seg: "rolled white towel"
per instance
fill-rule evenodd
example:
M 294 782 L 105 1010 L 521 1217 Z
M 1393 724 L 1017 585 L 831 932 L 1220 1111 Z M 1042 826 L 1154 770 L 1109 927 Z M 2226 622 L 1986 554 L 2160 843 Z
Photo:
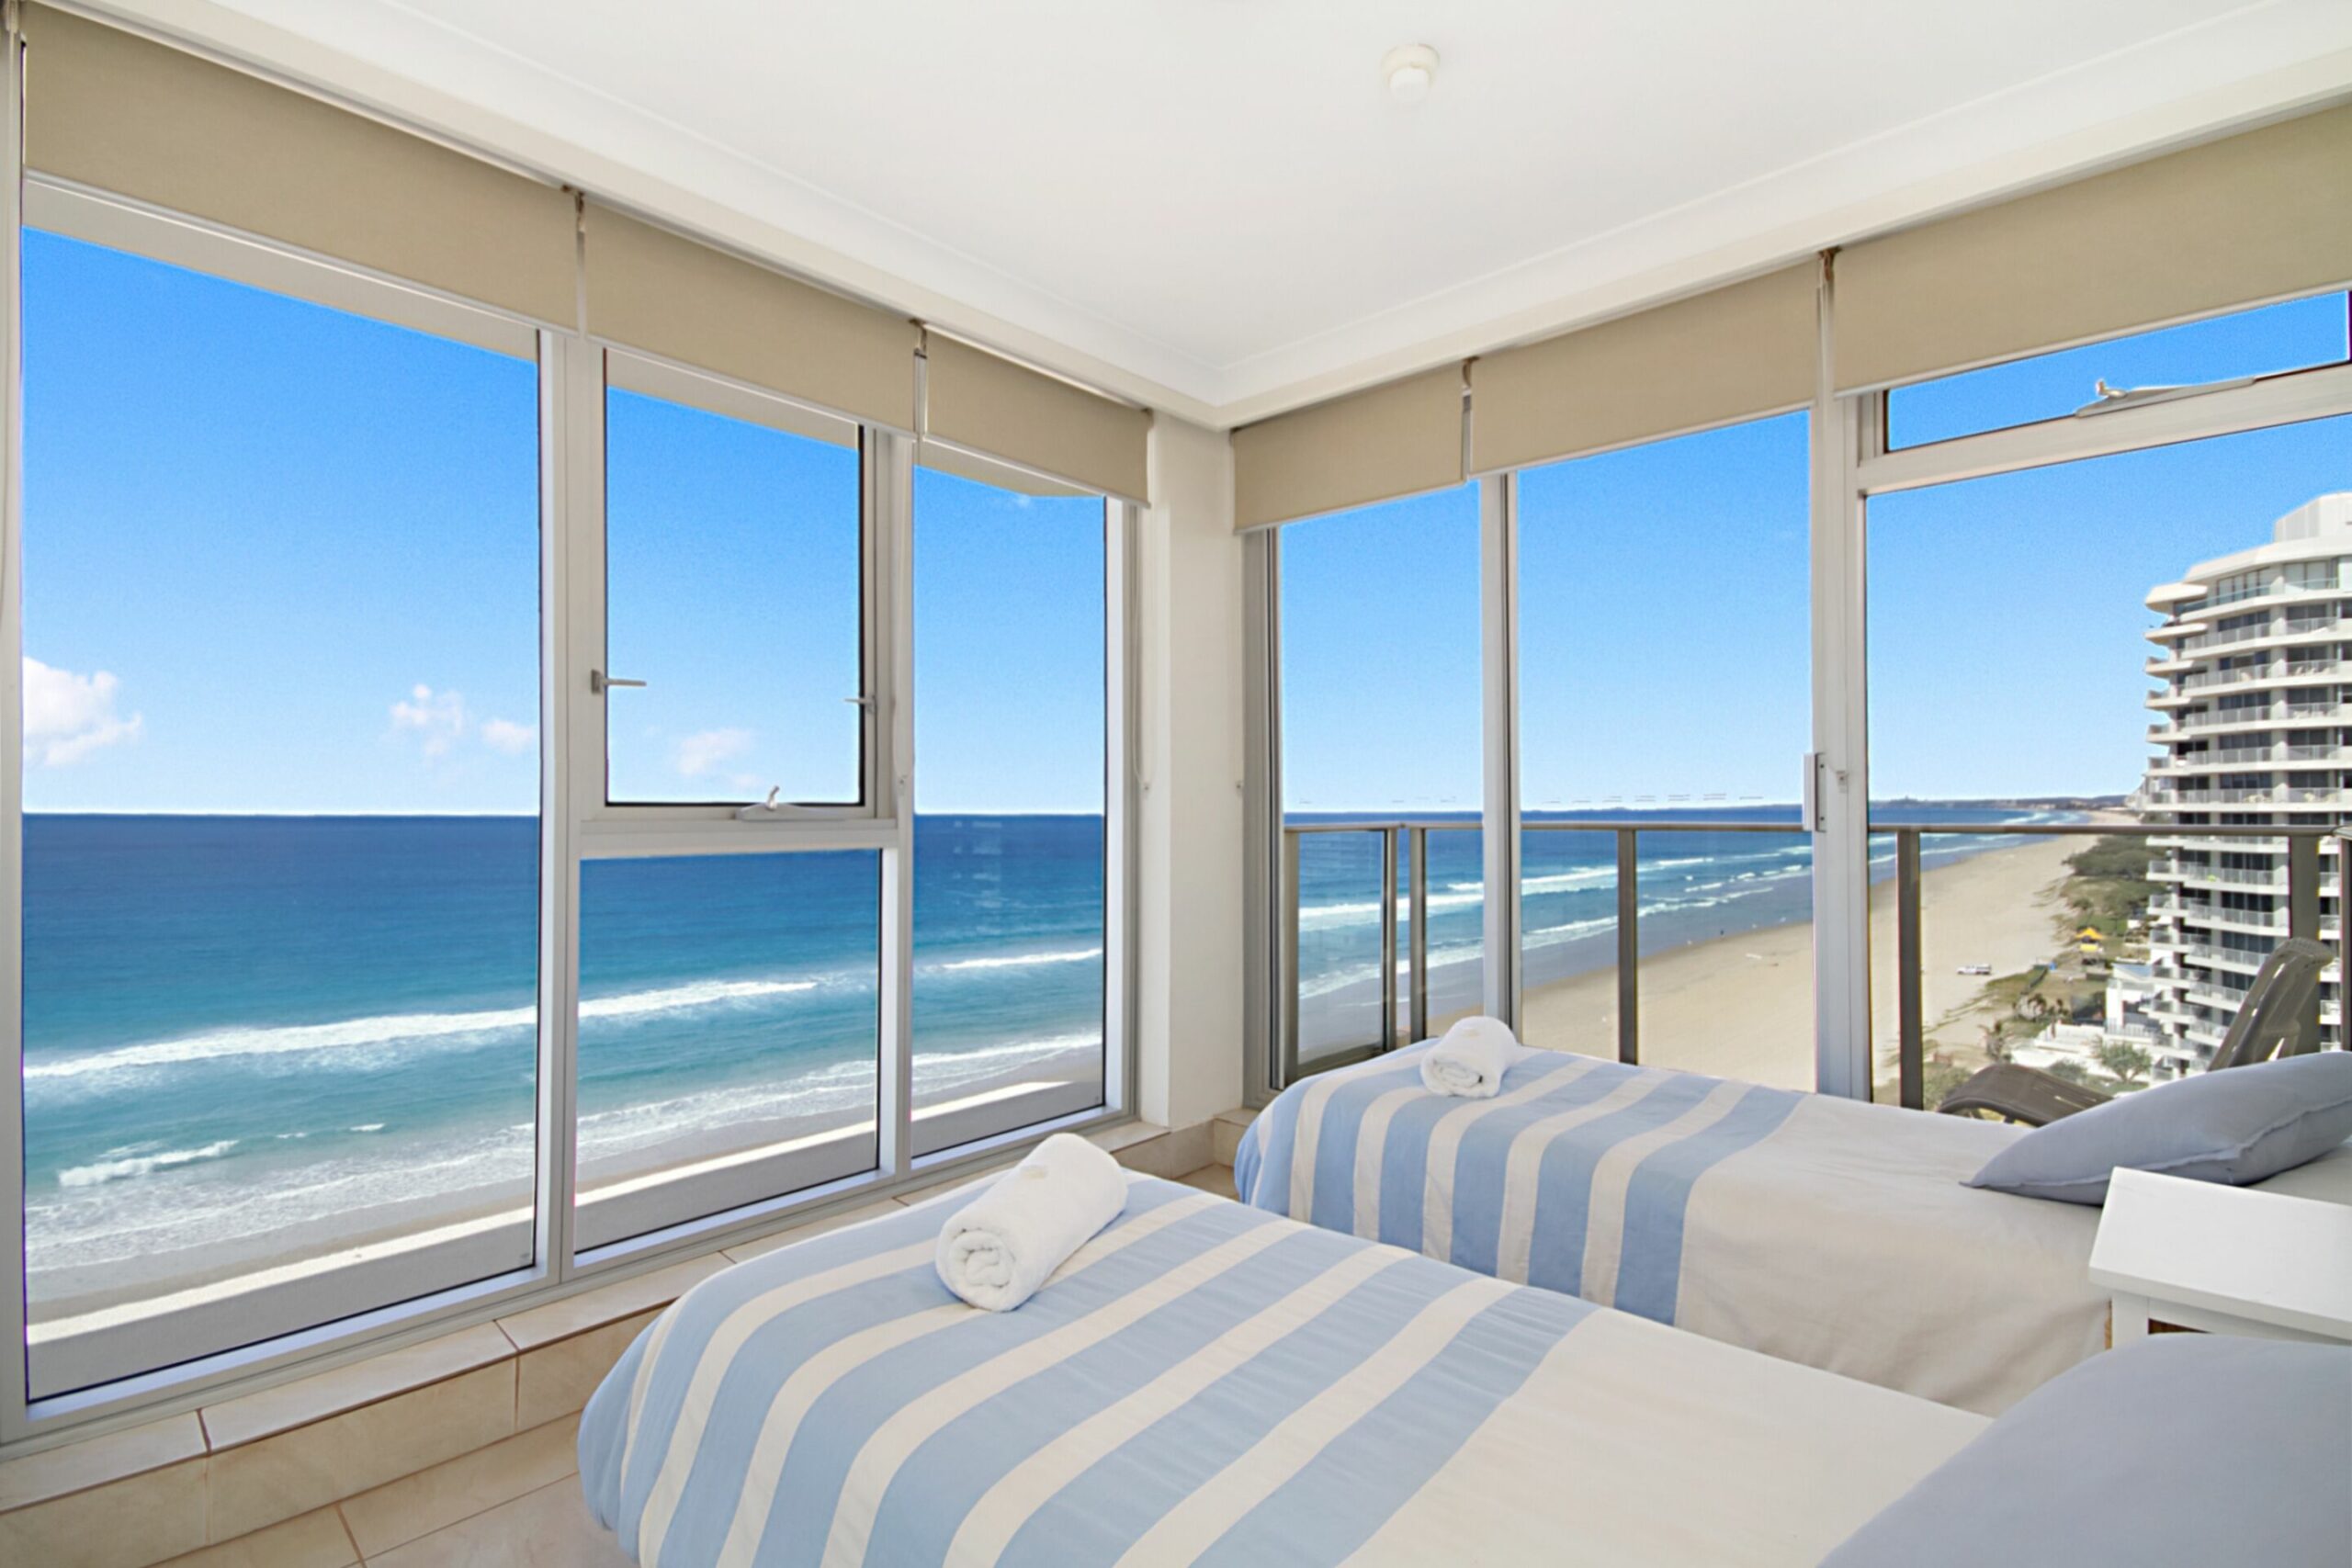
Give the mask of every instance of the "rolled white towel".
M 1110 1155 L 1082 1137 L 1058 1133 L 1045 1141 L 987 1191 L 954 1213 L 941 1229 L 935 1266 L 942 1280 L 956 1296 L 975 1306 L 998 1313 L 1020 1307 L 1068 1258 L 1119 1214 L 1126 1201 L 1125 1172 Z
M 1476 1016 L 1457 1021 L 1422 1058 L 1419 1070 L 1424 1088 L 1439 1095 L 1478 1099 L 1490 1098 L 1499 1091 L 1505 1071 L 1525 1052 L 1506 1024 L 1492 1017 Z

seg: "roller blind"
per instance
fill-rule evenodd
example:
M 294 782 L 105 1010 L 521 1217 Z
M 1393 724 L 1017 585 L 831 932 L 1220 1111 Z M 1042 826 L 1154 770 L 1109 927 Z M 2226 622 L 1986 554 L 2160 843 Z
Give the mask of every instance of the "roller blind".
M 917 444 L 915 461 L 919 466 L 1000 489 L 1034 496 L 1071 498 L 1100 495 L 1099 491 L 1047 479 L 1029 469 L 1017 468 L 927 439 Z
M 913 357 L 918 330 L 910 321 L 796 281 L 779 273 L 592 203 L 585 208 L 586 325 L 591 335 L 901 430 L 915 429 Z
M 927 339 L 925 437 L 1072 481 L 1086 489 L 1133 500 L 1145 500 L 1149 412 L 1096 395 L 967 344 L 933 333 Z
M 572 196 L 382 123 L 114 28 L 35 5 L 26 7 L 25 159 L 29 169 L 553 323 L 570 324 L 574 315 L 576 254 Z
M 1233 432 L 1237 527 L 1242 529 L 1284 522 L 1458 484 L 1464 479 L 1462 445 L 1463 373 L 1458 364 L 1283 415 Z
M 1837 259 L 1836 382 L 1841 392 L 1891 384 L 2352 282 L 2352 106 L 2315 113 L 1844 249 Z
M 1472 468 L 1482 473 L 1564 457 L 1795 408 L 1812 400 L 1817 348 L 1816 263 L 1812 262 L 1537 343 L 1479 357 L 1468 368 L 1473 399 Z

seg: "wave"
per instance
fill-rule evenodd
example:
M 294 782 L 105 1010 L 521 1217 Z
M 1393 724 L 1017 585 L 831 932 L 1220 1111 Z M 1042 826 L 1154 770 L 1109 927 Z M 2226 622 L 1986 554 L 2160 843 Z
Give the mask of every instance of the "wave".
M 1103 949 L 1098 946 L 1080 950 L 1019 953 L 988 957 L 962 959 L 922 966 L 925 971 L 935 973 L 964 973 L 1096 960 L 1103 956 Z
M 58 1058 L 28 1060 L 24 1071 L 28 1083 L 182 1066 L 227 1059 L 263 1058 L 311 1053 L 339 1053 L 365 1061 L 368 1053 L 391 1045 L 463 1044 L 484 1036 L 537 1028 L 538 1009 L 535 1006 L 457 1012 L 419 1012 L 367 1017 L 329 1023 L 231 1029 Z M 583 1000 L 580 1009 L 582 1021 L 634 1019 L 654 1014 L 754 1002 L 815 990 L 823 981 L 800 979 L 706 981 Z
M 61 1169 L 57 1177 L 58 1185 L 67 1188 L 94 1187 L 122 1179 L 143 1176 L 153 1171 L 221 1157 L 239 1145 L 240 1140 L 232 1138 L 217 1141 L 199 1148 L 135 1155 L 126 1153 L 86 1165 Z

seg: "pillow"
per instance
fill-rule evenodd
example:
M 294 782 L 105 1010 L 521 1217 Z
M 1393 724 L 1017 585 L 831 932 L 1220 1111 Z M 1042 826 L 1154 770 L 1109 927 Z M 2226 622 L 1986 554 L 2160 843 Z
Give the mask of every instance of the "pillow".
M 2120 1166 L 2235 1186 L 2258 1181 L 2317 1158 L 2352 1136 L 2352 1055 L 2335 1050 L 2210 1072 L 2127 1094 L 2032 1131 L 2006 1147 L 1966 1182 L 1969 1186 L 2084 1204 L 2103 1204 L 2112 1171 Z
M 2215 1568 L 2225 1563 L 2293 1568 L 2344 1568 L 2352 1548 L 2352 1346 L 2166 1334 L 2089 1359 L 2032 1393 L 1828 1554 L 1819 1568 Z

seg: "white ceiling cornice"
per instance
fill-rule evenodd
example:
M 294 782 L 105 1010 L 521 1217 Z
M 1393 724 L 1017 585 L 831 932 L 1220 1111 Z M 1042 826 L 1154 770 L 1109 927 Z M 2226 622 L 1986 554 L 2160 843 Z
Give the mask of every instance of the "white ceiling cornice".
M 998 265 L 755 158 L 389 0 L 105 0 L 92 7 L 317 87 L 541 173 L 1136 401 L 1216 427 L 1247 422 L 1460 356 L 1567 328 L 1785 263 L 1822 248 L 2352 95 L 2352 6 L 2340 0 L 2267 0 L 2037 76 L 1471 277 L 1452 279 L 1354 320 L 1220 358 Z

